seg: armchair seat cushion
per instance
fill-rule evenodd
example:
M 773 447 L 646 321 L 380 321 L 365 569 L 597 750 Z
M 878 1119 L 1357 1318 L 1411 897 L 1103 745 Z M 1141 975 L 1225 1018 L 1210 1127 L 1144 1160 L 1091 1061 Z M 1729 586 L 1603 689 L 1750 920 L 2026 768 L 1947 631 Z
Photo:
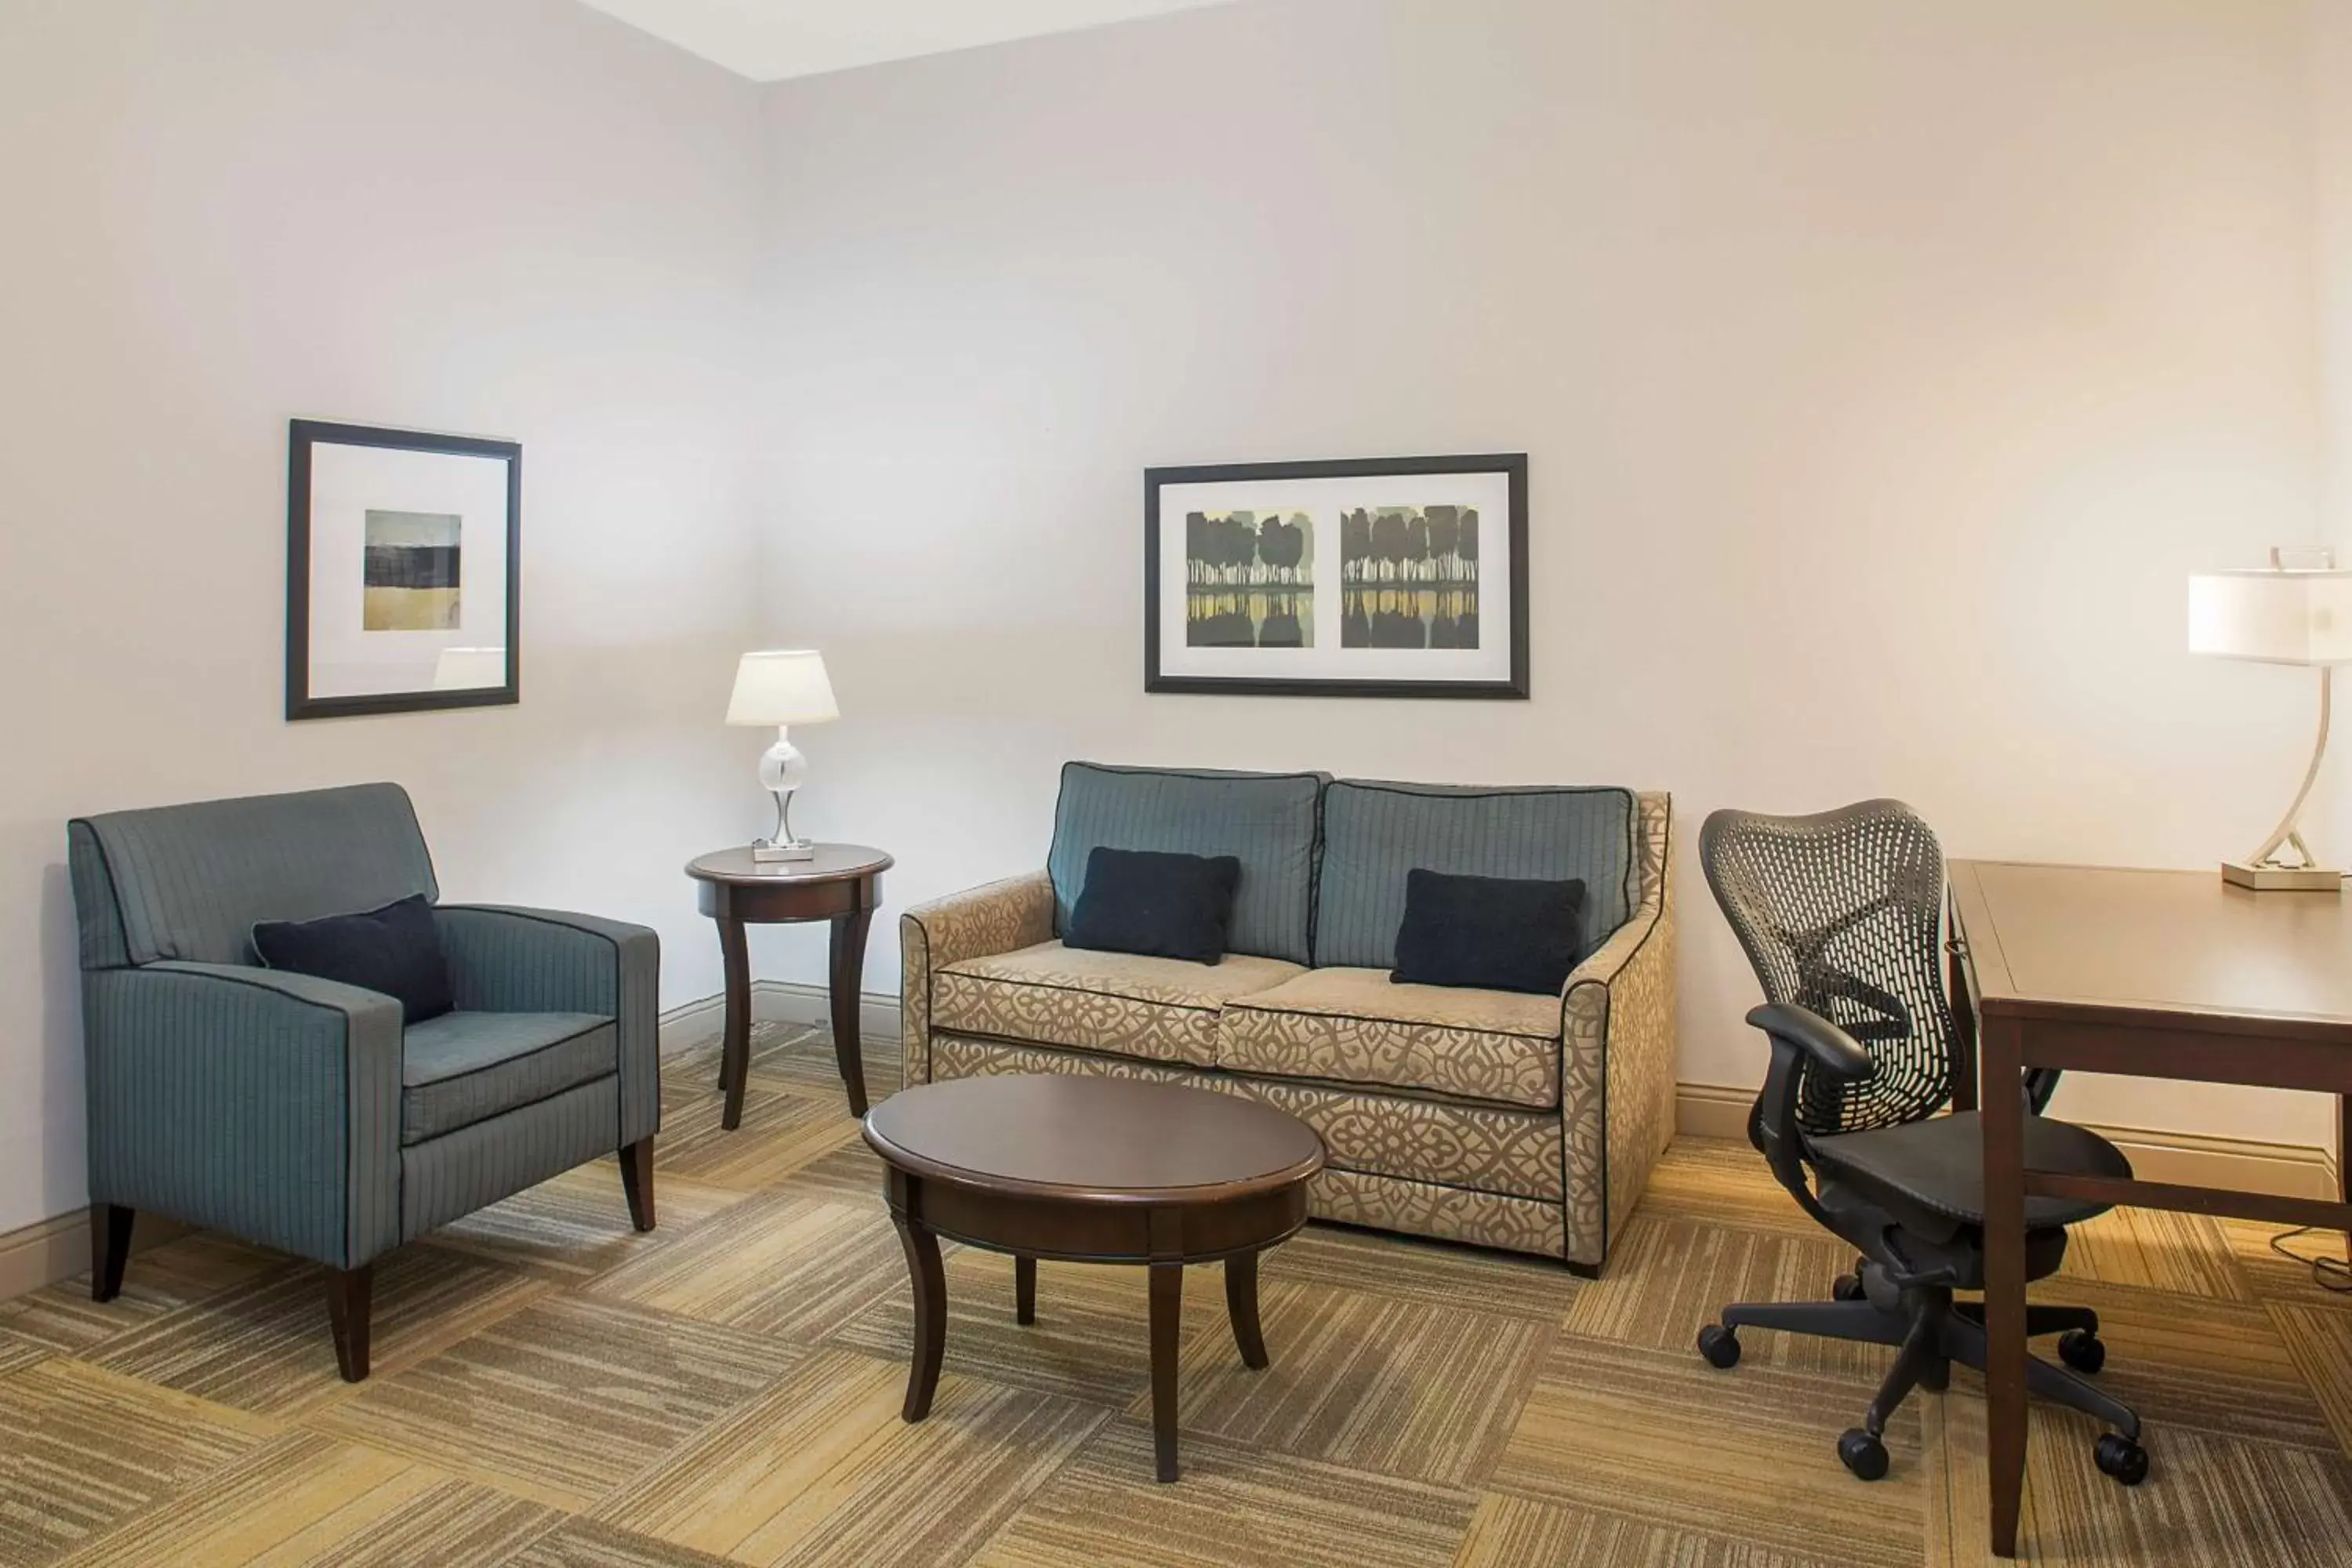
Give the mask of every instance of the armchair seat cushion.
M 617 1072 L 618 1066 L 616 1024 L 609 1016 L 585 1013 L 505 1013 L 457 1010 L 407 1027 L 403 1038 L 402 1144 L 415 1145 L 536 1102 Z
M 1425 1091 L 1507 1105 L 1547 1110 L 1560 1103 L 1561 1004 L 1558 996 L 1392 983 L 1388 970 L 1331 966 L 1303 972 L 1277 985 L 1230 1000 L 1222 1014 L 1217 1040 L 1217 1063 L 1226 1069 L 1273 1078 L 1305 1079 Z
M 946 964 L 934 975 L 931 1004 L 932 1025 L 940 1030 L 1206 1067 L 1216 1065 L 1219 1011 L 1232 997 L 1266 990 L 1304 972 L 1297 963 L 1233 952 L 1214 966 L 1162 957 L 1071 949 L 1055 940 L 1000 954 Z

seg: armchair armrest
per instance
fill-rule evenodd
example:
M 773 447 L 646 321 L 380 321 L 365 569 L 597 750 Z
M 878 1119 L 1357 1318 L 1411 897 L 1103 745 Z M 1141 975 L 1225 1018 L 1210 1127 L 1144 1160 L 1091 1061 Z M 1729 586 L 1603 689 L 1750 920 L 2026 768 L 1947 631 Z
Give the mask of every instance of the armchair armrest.
M 901 916 L 903 1082 L 912 1085 L 929 1081 L 930 993 L 933 973 L 946 964 L 1013 951 L 1047 942 L 1054 936 L 1054 896 L 1048 873 L 1042 870 L 991 883 L 910 908 Z
M 1675 1131 L 1677 1069 L 1677 904 L 1672 849 L 1671 798 L 1661 791 L 1638 795 L 1637 841 L 1641 896 L 1627 920 L 1573 969 L 1561 987 L 1561 1115 L 1570 1177 L 1565 1226 L 1565 1259 L 1578 1270 L 1597 1271 L 1639 1202 L 1648 1177 Z
M 659 938 L 649 928 L 585 914 L 508 906 L 443 904 L 434 910 L 457 1007 L 493 1012 L 583 1012 L 612 1016 L 617 1024 L 621 1116 L 617 1146 L 629 1144 L 659 1130 L 658 1054 Z
M 403 1014 L 394 998 L 336 982 L 247 966 L 168 962 L 86 973 L 84 1018 L 92 1201 L 152 1209 L 341 1268 L 354 1268 L 398 1243 Z

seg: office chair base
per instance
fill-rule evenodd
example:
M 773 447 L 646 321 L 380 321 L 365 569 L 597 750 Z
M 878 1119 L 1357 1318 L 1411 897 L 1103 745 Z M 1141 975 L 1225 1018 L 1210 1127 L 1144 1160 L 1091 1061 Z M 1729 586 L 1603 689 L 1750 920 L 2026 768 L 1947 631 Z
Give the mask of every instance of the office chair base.
M 1982 1372 L 1988 1355 L 1981 1304 L 1955 1302 L 1946 1288 L 1915 1288 L 1895 1292 L 1886 1309 L 1864 1299 L 1811 1303 L 1748 1303 L 1725 1308 L 1720 1321 L 1702 1328 L 1697 1347 L 1711 1366 L 1727 1371 L 1740 1361 L 1739 1328 L 1763 1328 L 1842 1341 L 1897 1346 L 1900 1351 L 1865 1414 L 1864 1424 L 1838 1438 L 1838 1457 L 1855 1476 L 1867 1481 L 1882 1478 L 1887 1470 L 1883 1437 L 1887 1423 L 1914 1388 L 1945 1389 L 1954 1363 Z M 2098 1371 L 2105 1360 L 2095 1313 L 2082 1308 L 2040 1305 L 2028 1307 L 2029 1335 L 2061 1334 L 2060 1355 L 2073 1371 L 2028 1356 L 2028 1392 L 2090 1415 L 2115 1429 L 2098 1438 L 2093 1456 L 2098 1469 L 2123 1485 L 2137 1486 L 2148 1473 L 2148 1457 L 2138 1442 L 2141 1423 L 2134 1411 L 2075 1374 Z M 1881 1273 L 1873 1282 L 1886 1295 L 1888 1283 Z

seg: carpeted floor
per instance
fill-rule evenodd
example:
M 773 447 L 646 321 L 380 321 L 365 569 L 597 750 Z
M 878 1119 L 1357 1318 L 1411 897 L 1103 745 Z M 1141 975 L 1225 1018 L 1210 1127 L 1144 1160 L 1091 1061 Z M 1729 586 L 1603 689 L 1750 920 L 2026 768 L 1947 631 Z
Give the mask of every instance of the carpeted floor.
M 379 1268 L 373 1380 L 354 1389 L 336 1380 L 316 1269 L 213 1236 L 193 1236 L 134 1258 L 122 1299 L 98 1308 L 73 1284 L 0 1307 L 0 1563 L 639 1565 L 748 1563 L 1100 1568 L 1121 1564 L 1712 1568 L 1976 1564 L 1986 1561 L 1980 1384 L 1962 1373 L 1948 1395 L 1916 1395 L 1889 1434 L 1893 1475 L 1867 1487 L 1839 1468 L 1832 1440 L 1859 1418 L 1886 1352 L 1751 1332 L 1736 1372 L 1711 1372 L 1691 1349 L 1696 1326 L 1729 1299 L 1820 1299 L 1846 1260 L 1737 1144 L 1678 1143 L 1601 1283 L 1534 1262 L 1316 1226 L 1267 1258 L 1262 1290 L 1272 1370 L 1241 1368 L 1213 1268 L 1187 1279 L 1181 1485 L 1152 1484 L 1140 1273 L 1045 1264 L 1035 1327 L 1014 1326 L 1010 1259 L 969 1250 L 950 1256 L 947 1369 L 927 1425 L 899 1421 L 910 1318 L 902 1259 L 824 1046 L 812 1035 L 763 1029 L 741 1131 L 720 1132 L 708 1048 L 671 1062 L 656 1235 L 631 1234 L 611 1163 L 584 1168 L 394 1255 Z M 2267 1252 L 2265 1228 L 2129 1212 L 2085 1227 L 2052 1296 L 2095 1305 L 2107 1321 L 2108 1381 L 2144 1412 L 2156 1475 L 2128 1493 L 2095 1472 L 2087 1422 L 2036 1408 L 2025 1535 L 2033 1563 L 2267 1568 L 2352 1562 L 2352 1304 Z M 877 1041 L 869 1076 L 894 1084 L 896 1059 Z

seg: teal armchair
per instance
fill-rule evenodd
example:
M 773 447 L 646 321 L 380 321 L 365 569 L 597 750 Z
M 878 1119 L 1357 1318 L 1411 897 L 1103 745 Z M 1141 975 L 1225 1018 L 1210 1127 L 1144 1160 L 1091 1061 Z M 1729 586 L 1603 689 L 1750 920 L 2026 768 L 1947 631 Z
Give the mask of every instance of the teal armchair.
M 653 1147 L 659 1122 L 656 1005 L 659 942 L 651 930 L 589 916 L 487 905 L 435 906 L 457 1010 L 404 1029 L 401 1004 L 372 990 L 259 967 L 248 933 L 257 920 L 309 920 L 439 892 L 407 795 L 385 784 L 110 814 L 72 821 L 68 839 L 83 971 L 94 1299 L 110 1300 L 121 1289 L 134 1213 L 148 1209 L 316 1260 L 329 1268 L 328 1303 L 339 1367 L 349 1382 L 367 1376 L 372 1264 L 393 1247 L 587 1161 L 617 1151 L 630 1216 L 639 1231 L 654 1228 Z

